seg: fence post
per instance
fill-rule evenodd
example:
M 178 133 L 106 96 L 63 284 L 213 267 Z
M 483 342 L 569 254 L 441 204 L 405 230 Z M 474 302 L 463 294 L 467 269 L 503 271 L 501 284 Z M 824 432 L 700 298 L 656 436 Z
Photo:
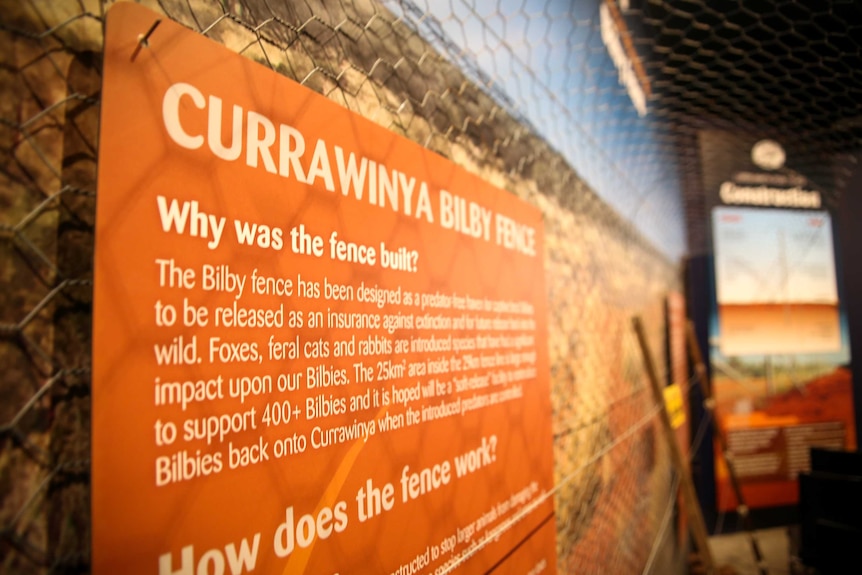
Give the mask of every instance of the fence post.
M 743 527 L 748 535 L 750 544 L 760 575 L 769 575 L 759 544 L 753 534 L 754 530 L 748 507 L 745 502 L 740 483 L 732 460 L 727 451 L 727 440 L 718 422 L 715 411 L 715 401 L 707 377 L 707 372 L 694 330 L 693 323 L 687 322 L 686 334 L 689 350 L 695 369 L 695 376 L 701 389 L 704 400 L 704 407 L 711 421 L 714 437 L 717 439 L 722 457 L 727 467 L 733 491 L 738 503 L 737 512 L 743 519 Z
M 715 573 L 714 561 L 708 543 L 708 535 L 693 483 L 678 443 L 664 402 L 664 398 L 642 322 L 639 316 L 635 316 L 632 321 L 637 337 L 654 400 L 660 407 L 659 414 L 662 428 L 670 450 L 672 462 L 674 467 L 681 478 L 680 486 L 685 502 L 685 508 L 689 518 L 690 529 L 707 574 Z

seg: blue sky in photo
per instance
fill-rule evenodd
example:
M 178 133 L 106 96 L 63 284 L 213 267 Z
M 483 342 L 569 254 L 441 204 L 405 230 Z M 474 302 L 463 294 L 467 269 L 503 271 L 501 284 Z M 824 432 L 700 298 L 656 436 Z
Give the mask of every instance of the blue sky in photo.
M 527 121 L 615 211 L 629 221 L 660 251 L 674 261 L 686 253 L 683 210 L 677 160 L 672 140 L 653 115 L 639 116 L 619 78 L 618 73 L 600 36 L 600 0 L 563 1 L 519 0 L 468 1 L 464 0 L 390 0 L 386 6 L 417 28 L 423 37 L 448 57 L 510 113 Z

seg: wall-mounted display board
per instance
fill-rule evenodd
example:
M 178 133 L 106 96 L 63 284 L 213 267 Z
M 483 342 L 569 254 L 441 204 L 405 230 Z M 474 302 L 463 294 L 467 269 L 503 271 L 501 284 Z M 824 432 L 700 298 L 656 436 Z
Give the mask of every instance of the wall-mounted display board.
M 710 332 L 710 354 L 717 413 L 746 502 L 751 507 L 794 505 L 798 497 L 797 474 L 809 469 L 809 448 L 814 445 L 841 449 L 856 447 L 848 337 L 840 298 L 833 223 L 828 196 L 795 170 L 785 167 L 786 153 L 778 143 L 767 140 L 754 143 L 704 136 L 704 150 L 722 161 L 704 162 L 708 188 L 710 175 L 716 195 L 711 215 L 714 261 L 714 304 Z M 716 453 L 716 492 L 718 509 L 731 510 L 737 506 L 724 460 Z
M 93 573 L 422 573 L 553 572 L 555 564 L 550 416 L 542 222 L 539 211 L 443 159 L 311 91 L 172 22 L 163 20 L 142 44 L 139 39 L 159 17 L 136 4 L 116 4 L 107 14 L 96 233 L 92 445 Z

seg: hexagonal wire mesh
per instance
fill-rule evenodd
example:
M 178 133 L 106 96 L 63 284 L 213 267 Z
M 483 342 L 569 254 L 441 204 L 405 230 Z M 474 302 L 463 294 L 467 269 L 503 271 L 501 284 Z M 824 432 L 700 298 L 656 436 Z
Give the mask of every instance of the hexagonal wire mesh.
M 679 288 L 677 257 L 707 248 L 695 136 L 699 128 L 727 128 L 776 135 L 811 169 L 840 190 L 844 172 L 817 168 L 859 142 L 859 119 L 852 114 L 859 92 L 858 14 L 838 1 L 809 7 L 801 3 L 555 1 L 442 2 L 354 0 L 151 0 L 143 3 L 170 18 L 449 158 L 465 168 L 540 207 L 545 218 L 555 469 L 559 572 L 572 573 L 629 573 L 652 570 L 667 528 L 675 485 L 629 320 L 636 313 L 644 318 L 657 353 L 662 347 L 663 295 Z M 2 135 L 2 291 L 0 326 L 2 456 L 0 464 L 1 571 L 11 573 L 84 572 L 89 571 L 89 340 L 97 131 L 104 10 L 112 3 L 95 0 L 3 0 L 0 30 L 0 131 Z M 646 117 L 636 112 L 603 43 L 609 9 L 626 45 L 642 55 Z

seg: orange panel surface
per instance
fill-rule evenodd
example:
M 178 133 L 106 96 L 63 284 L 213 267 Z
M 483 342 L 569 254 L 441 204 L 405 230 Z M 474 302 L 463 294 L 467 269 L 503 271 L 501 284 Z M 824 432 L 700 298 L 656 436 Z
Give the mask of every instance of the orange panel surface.
M 107 19 L 97 210 L 93 370 L 93 573 L 434 573 L 456 563 L 457 573 L 485 573 L 518 549 L 518 564 L 553 573 L 554 539 L 538 526 L 553 523 L 551 434 L 541 212 L 429 151 L 368 121 L 309 90 L 170 21 L 163 20 L 141 48 L 137 41 L 158 16 L 138 5 L 117 4 Z

